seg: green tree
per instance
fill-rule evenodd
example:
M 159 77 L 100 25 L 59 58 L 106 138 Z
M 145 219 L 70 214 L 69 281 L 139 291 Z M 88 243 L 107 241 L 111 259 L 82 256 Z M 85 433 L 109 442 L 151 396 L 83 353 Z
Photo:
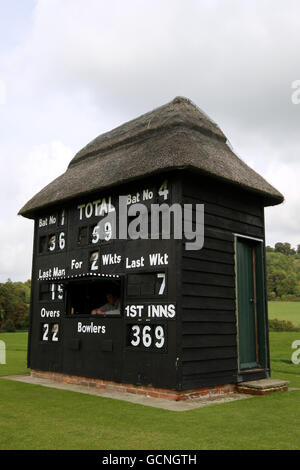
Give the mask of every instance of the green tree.
M 0 329 L 3 329 L 8 320 L 13 324 L 14 328 L 24 328 L 28 325 L 29 317 L 30 291 L 30 281 L 26 281 L 25 283 L 19 282 L 12 282 L 9 278 L 6 283 L 0 283 Z
M 285 243 L 279 242 L 275 244 L 275 252 L 278 252 L 287 255 L 294 255 L 296 254 L 296 250 L 292 248 L 290 243 Z
M 266 252 L 267 264 L 267 285 L 268 297 L 269 299 L 276 298 L 286 295 L 298 295 L 299 291 L 299 287 L 296 268 L 295 261 L 292 257 L 280 252 Z

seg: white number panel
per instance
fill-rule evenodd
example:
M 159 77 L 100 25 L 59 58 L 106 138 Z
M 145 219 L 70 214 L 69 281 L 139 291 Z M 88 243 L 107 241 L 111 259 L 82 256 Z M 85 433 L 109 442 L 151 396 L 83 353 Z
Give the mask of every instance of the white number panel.
M 59 323 L 42 323 L 41 326 L 41 341 L 44 343 L 55 343 L 59 341 Z
M 145 350 L 162 351 L 166 349 L 167 345 L 166 325 L 148 324 L 149 325 L 141 324 L 129 324 L 128 327 L 128 339 L 127 346 L 135 348 L 139 348 Z

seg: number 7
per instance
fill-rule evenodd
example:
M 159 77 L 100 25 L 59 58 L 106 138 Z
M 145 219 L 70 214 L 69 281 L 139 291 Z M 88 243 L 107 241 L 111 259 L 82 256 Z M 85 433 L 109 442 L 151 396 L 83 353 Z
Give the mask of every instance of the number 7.
M 161 282 L 160 288 L 158 294 L 158 295 L 162 295 L 164 293 L 166 284 L 166 274 L 164 273 L 159 273 L 158 275 L 157 273 L 157 278 L 162 278 L 162 284 Z

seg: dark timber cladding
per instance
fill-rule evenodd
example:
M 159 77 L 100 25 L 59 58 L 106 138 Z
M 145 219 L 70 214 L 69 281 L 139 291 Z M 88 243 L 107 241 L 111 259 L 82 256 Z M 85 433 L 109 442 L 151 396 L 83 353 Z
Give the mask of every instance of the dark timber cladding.
M 183 203 L 195 204 L 202 202 L 205 206 L 205 238 L 203 250 L 197 251 L 187 251 L 183 249 L 182 280 L 183 289 L 182 308 L 182 330 L 183 334 L 182 345 L 182 376 L 183 386 L 188 388 L 193 386 L 208 385 L 235 382 L 238 372 L 237 356 L 235 271 L 234 244 L 234 233 L 243 234 L 264 240 L 264 210 L 259 197 L 244 192 L 227 184 L 210 180 L 206 178 L 186 174 L 183 178 Z
M 270 374 L 265 290 L 264 223 L 264 207 L 281 203 L 284 197 L 234 154 L 220 128 L 187 99 L 178 97 L 171 102 L 96 138 L 74 156 L 66 172 L 40 191 L 21 209 L 20 214 L 35 220 L 30 331 L 29 338 L 28 364 L 33 369 L 140 385 L 150 385 L 167 389 L 182 390 L 232 383 L 266 377 Z M 193 221 L 193 231 L 202 229 L 196 222 L 196 204 L 204 204 L 204 247 L 199 250 L 186 250 L 185 239 L 163 239 L 159 231 L 155 239 L 120 239 L 114 237 L 112 225 L 105 229 L 105 240 L 100 238 L 97 226 L 100 218 L 115 212 L 118 227 L 118 216 L 136 203 L 143 203 L 148 208 L 149 222 L 152 204 L 189 204 L 188 218 Z M 127 206 L 119 209 L 119 195 L 127 198 Z

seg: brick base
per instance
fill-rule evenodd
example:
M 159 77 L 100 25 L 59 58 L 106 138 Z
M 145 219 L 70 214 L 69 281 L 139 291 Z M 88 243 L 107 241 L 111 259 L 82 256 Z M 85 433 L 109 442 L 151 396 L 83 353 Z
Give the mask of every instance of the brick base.
M 35 370 L 31 369 L 31 376 L 38 378 L 42 378 L 71 384 L 82 385 L 89 387 L 94 387 L 99 389 L 123 392 L 137 394 L 156 398 L 160 398 L 177 401 L 192 399 L 197 399 L 201 398 L 205 399 L 213 397 L 220 397 L 236 391 L 236 384 L 230 384 L 211 387 L 179 391 L 158 388 L 147 386 L 138 386 L 130 384 L 125 384 L 99 379 L 88 378 L 72 375 L 68 375 L 60 373 Z

